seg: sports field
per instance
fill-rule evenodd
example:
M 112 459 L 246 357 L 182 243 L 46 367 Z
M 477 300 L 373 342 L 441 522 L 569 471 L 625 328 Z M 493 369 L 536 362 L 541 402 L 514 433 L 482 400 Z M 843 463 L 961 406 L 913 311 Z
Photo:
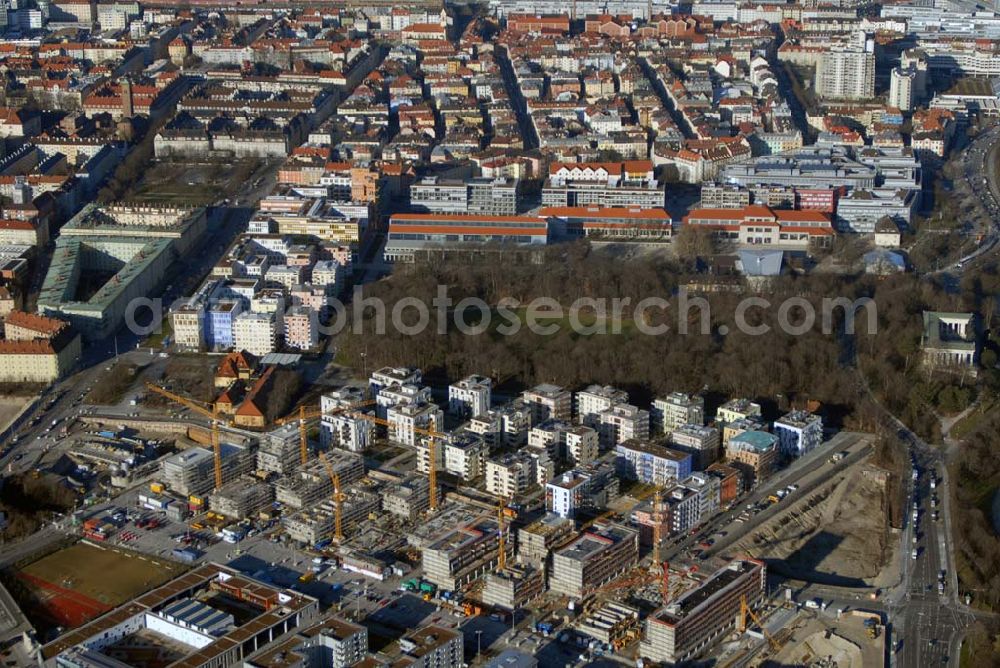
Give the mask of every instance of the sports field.
M 31 592 L 36 615 L 68 628 L 78 626 L 178 575 L 184 568 L 171 562 L 129 552 L 112 546 L 97 546 L 82 541 L 29 564 L 16 574 Z

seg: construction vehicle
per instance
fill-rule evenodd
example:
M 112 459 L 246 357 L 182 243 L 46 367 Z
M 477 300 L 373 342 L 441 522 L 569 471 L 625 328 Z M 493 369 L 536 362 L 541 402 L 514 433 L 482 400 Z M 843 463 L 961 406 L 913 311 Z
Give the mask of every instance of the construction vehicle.
M 341 490 L 339 475 L 335 472 L 324 454 L 320 452 L 319 457 L 324 466 L 333 486 L 333 498 L 335 506 L 335 516 L 334 539 L 340 544 L 343 540 L 343 513 L 342 504 L 346 497 Z
M 147 381 L 146 386 L 149 390 L 211 419 L 212 423 L 212 442 L 214 458 L 214 473 L 215 491 L 222 487 L 221 448 L 219 429 L 220 423 L 224 421 L 219 417 L 219 411 L 216 404 L 203 404 L 194 400 L 178 395 Z M 225 424 L 230 424 L 227 420 Z
M 758 626 L 774 652 L 780 651 L 782 647 L 781 643 L 773 637 L 757 615 L 748 604 L 746 595 L 743 595 L 740 600 L 740 610 L 738 620 L 738 633 L 741 635 L 747 631 L 747 619 L 748 617 Z
M 307 421 L 320 418 L 324 415 L 323 411 L 318 407 L 310 408 L 301 404 L 298 415 L 284 418 L 276 420 L 276 424 L 281 425 L 287 424 L 295 420 L 298 421 L 300 440 L 300 462 L 303 467 L 307 464 L 308 458 L 308 434 L 306 425 Z M 357 402 L 347 407 L 327 412 L 326 415 L 335 415 L 343 413 L 348 413 L 362 407 L 373 405 L 376 402 L 369 400 Z

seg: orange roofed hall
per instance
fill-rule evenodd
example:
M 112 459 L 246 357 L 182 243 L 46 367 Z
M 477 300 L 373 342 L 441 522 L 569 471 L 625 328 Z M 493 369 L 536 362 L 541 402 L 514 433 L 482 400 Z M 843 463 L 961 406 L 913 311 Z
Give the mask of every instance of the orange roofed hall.
M 812 243 L 828 244 L 834 235 L 831 218 L 828 214 L 819 211 L 805 210 L 778 210 L 759 205 L 751 205 L 742 208 L 732 209 L 693 209 L 684 219 L 684 225 L 701 226 L 715 231 L 718 237 L 745 245 L 767 245 L 793 247 L 804 247 Z

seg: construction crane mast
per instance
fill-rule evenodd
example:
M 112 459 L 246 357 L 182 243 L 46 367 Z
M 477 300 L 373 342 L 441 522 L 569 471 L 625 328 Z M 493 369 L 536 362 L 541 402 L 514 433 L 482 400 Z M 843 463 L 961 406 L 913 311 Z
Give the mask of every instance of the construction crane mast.
M 502 572 L 506 570 L 505 535 L 504 534 L 504 516 L 505 500 L 501 496 L 498 505 L 498 544 L 499 548 L 498 555 L 498 571 Z
M 300 440 L 300 466 L 305 467 L 308 461 L 308 442 L 307 421 L 319 418 L 325 415 L 335 415 L 352 411 L 356 409 L 374 404 L 376 402 L 369 400 L 365 400 L 325 413 L 318 407 L 308 408 L 305 404 L 301 405 L 297 416 L 289 416 L 275 421 L 277 425 L 286 425 L 294 420 L 298 420 L 298 425 Z
M 174 393 L 147 381 L 146 386 L 149 390 L 204 416 L 212 419 L 212 442 L 214 461 L 214 489 L 218 490 L 222 486 L 221 447 L 219 425 L 222 421 L 216 404 L 204 404 Z
M 745 593 L 740 600 L 740 611 L 738 619 L 738 630 L 741 635 L 747 631 L 747 617 L 750 617 L 755 624 L 760 627 L 763 634 L 774 652 L 779 652 L 782 646 L 768 631 L 760 619 L 748 604 Z
M 333 497 L 335 504 L 335 523 L 334 538 L 339 543 L 343 541 L 343 519 L 342 506 L 345 496 L 342 492 L 340 484 L 339 474 L 334 471 L 324 453 L 320 452 L 319 457 L 324 466 L 334 488 Z
M 447 437 L 447 434 L 436 431 L 433 424 L 431 429 L 412 427 L 414 433 L 427 437 L 429 464 L 428 470 L 429 492 L 429 508 L 431 512 L 436 511 L 438 506 L 436 477 L 437 473 L 436 462 L 436 441 Z M 346 412 L 349 416 L 389 428 L 391 424 L 386 420 L 379 417 L 357 412 Z

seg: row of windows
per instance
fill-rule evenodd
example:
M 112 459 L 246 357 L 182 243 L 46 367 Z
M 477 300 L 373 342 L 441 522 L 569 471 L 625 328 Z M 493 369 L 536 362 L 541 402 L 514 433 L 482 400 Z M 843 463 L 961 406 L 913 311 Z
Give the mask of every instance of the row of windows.
M 427 234 L 406 234 L 394 233 L 390 235 L 390 240 L 426 241 L 431 242 L 463 242 L 484 243 L 488 242 L 505 243 L 532 243 L 537 237 L 510 236 L 508 235 L 450 235 Z
M 532 222 L 494 221 L 474 221 L 458 220 L 453 223 L 450 221 L 446 223 L 430 220 L 391 220 L 391 227 L 402 226 L 416 226 L 439 225 L 443 228 L 448 227 L 454 224 L 463 227 L 492 227 L 521 228 L 528 229 L 537 228 L 541 234 L 547 229 L 547 223 L 544 221 Z

